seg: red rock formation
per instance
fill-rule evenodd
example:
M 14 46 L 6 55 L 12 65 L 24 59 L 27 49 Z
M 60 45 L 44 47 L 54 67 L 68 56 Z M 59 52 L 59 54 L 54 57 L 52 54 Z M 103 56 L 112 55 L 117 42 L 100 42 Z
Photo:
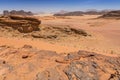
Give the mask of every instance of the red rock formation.
M 106 56 L 104 55 L 91 52 L 83 51 L 74 52 L 66 54 L 57 54 L 56 52 L 50 51 L 38 50 L 34 48 L 31 47 L 33 46 L 26 45 L 23 47 L 18 49 L 6 46 L 0 46 L 0 80 L 119 80 L 120 78 L 120 58 L 119 56 L 117 57 Z
M 41 21 L 35 18 L 30 17 L 16 16 L 11 15 L 13 16 L 4 17 L 0 18 L 0 24 L 8 26 L 18 30 L 19 31 L 23 33 L 26 33 L 34 31 L 39 30 L 38 26 L 39 28 L 39 24 L 41 24 Z

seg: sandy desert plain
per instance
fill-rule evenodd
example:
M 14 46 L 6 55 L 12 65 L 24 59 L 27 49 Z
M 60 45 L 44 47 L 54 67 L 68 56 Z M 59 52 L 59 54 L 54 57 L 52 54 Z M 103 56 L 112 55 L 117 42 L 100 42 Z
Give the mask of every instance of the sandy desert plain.
M 120 56 L 120 20 L 113 19 L 109 19 L 97 18 L 102 15 L 95 15 L 73 16 L 57 17 L 53 16 L 44 16 L 36 15 L 38 16 L 34 16 L 43 22 L 41 23 L 40 27 L 40 31 L 39 31 L 31 33 L 21 33 L 15 30 L 9 29 L 0 28 L 0 80 L 120 80 Z M 89 35 L 87 36 L 82 36 L 74 33 L 68 34 L 60 29 L 51 30 L 55 28 L 53 27 L 62 27 L 66 29 L 66 27 L 85 30 L 84 31 Z M 49 32 L 51 35 L 55 35 L 55 37 L 43 37 L 43 36 L 49 35 Z M 43 34 L 44 35 L 40 37 L 34 35 L 38 35 L 38 33 L 36 32 L 40 32 L 39 34 Z M 47 29 L 44 30 L 46 31 L 41 31 L 46 27 L 47 25 Z M 55 30 L 58 30 L 58 32 L 55 32 Z
M 4 37 L 5 36 L 0 37 L 0 45 L 8 45 L 18 47 L 20 47 L 26 44 L 28 45 L 32 45 L 34 47 L 45 50 L 50 50 L 55 51 L 59 53 L 64 52 L 71 52 L 81 50 L 85 50 L 100 53 L 110 54 L 108 53 L 115 54 L 119 54 L 120 50 L 120 30 L 120 20 L 110 19 L 95 19 L 101 15 L 92 15 L 76 16 L 58 17 L 51 16 L 39 17 L 40 15 L 36 17 L 42 20 L 42 24 L 39 26 L 41 27 L 45 25 L 58 27 L 62 27 L 67 26 L 78 29 L 82 29 L 86 31 L 87 33 L 91 35 L 92 36 L 78 38 L 78 37 L 73 36 L 61 38 L 59 39 L 45 39 L 39 39 L 24 38 L 10 37 L 8 36 L 6 40 L 6 36 Z

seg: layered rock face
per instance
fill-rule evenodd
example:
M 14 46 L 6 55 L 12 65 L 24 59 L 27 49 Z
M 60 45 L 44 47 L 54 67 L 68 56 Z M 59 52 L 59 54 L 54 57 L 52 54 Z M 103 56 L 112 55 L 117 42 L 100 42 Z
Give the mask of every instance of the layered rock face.
M 8 17 L 2 16 L 0 19 L 0 25 L 5 27 L 6 26 L 12 27 L 12 28 L 16 29 L 21 32 L 24 33 L 33 32 L 31 31 L 39 30 L 39 28 L 38 28 L 41 23 L 41 21 L 35 18 L 29 17 L 20 16 L 16 16 L 10 15 L 12 16 L 6 16 Z
M 120 10 L 116 10 L 118 11 L 112 11 L 107 13 L 100 17 L 103 18 L 119 18 L 120 20 Z
M 67 53 L 63 53 L 59 54 L 53 51 L 37 50 L 39 49 L 32 48 L 32 46 L 26 45 L 21 48 L 16 48 L 7 46 L 3 45 L 5 46 L 0 46 L 0 80 L 120 80 L 120 56 L 114 56 L 114 57 L 102 55 L 103 54 L 99 54 L 92 52 L 82 51 Z

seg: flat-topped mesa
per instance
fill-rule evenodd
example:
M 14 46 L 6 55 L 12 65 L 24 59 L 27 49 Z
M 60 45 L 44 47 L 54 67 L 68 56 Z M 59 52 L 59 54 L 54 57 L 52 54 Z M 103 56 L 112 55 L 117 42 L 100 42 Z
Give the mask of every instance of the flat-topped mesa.
M 17 16 L 16 14 L 15 16 L 11 15 L 7 17 L 4 17 L 4 16 L 0 18 L 0 24 L 8 26 L 18 30 L 20 32 L 24 33 L 28 33 L 34 31 L 39 30 L 39 26 L 41 23 L 41 21 L 35 18 L 31 17 Z

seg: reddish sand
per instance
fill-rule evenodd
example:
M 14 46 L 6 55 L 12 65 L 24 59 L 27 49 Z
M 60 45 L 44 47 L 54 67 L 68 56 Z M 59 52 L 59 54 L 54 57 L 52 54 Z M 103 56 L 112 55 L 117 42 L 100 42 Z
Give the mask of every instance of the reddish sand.
M 0 36 L 0 80 L 68 80 L 68 79 L 70 75 L 76 80 L 75 77 L 79 77 L 83 78 L 82 80 L 90 79 L 85 77 L 89 77 L 92 79 L 90 80 L 96 79 L 103 80 L 103 78 L 106 80 L 112 80 L 110 79 L 118 80 L 119 76 L 120 76 L 119 71 L 120 73 L 119 65 L 120 67 L 120 57 L 115 54 L 120 54 L 120 21 L 118 20 L 97 19 L 93 19 L 99 16 L 93 16 L 85 15 L 87 16 L 73 17 L 61 17 L 57 18 L 52 16 L 48 17 L 44 17 L 40 18 L 42 21 L 42 25 L 40 26 L 49 25 L 69 25 L 70 27 L 83 29 L 93 36 L 90 36 L 77 38 L 73 36 L 67 37 L 57 40 L 36 39 L 30 38 L 24 38 L 17 36 L 18 37 L 4 36 Z M 70 73 L 66 75 L 65 72 Z M 84 51 L 78 51 L 80 50 L 86 50 Z M 67 71 L 65 71 L 66 69 L 65 68 L 67 67 Z M 50 50 L 48 51 L 43 51 L 45 50 Z M 92 51 L 90 52 L 85 52 L 87 51 Z M 12 46 L 13 47 L 8 47 L 8 46 Z M 57 53 L 53 52 L 56 51 Z M 7 46 L 2 46 L 5 45 Z M 23 46 L 26 45 L 28 46 Z M 32 46 L 33 48 L 30 47 Z M 70 52 L 72 53 L 67 53 Z M 95 52 L 97 53 L 92 53 Z M 96 54 L 99 53 L 101 54 Z M 105 55 L 100 55 L 103 54 Z
M 119 55 L 120 49 L 120 26 L 120 22 L 119 20 L 115 20 L 99 19 L 94 19 L 98 17 L 99 16 L 95 16 L 91 15 L 92 16 L 86 15 L 87 16 L 73 17 L 62 17 L 56 18 L 51 16 L 49 17 L 43 17 L 39 19 L 42 19 L 42 25 L 46 24 L 51 25 L 69 25 L 71 27 L 83 29 L 85 30 L 93 36 L 91 37 L 82 38 L 74 40 L 74 38 L 72 37 L 68 39 L 65 38 L 65 39 L 61 41 L 57 41 L 49 42 L 41 40 L 24 39 L 16 38 L 10 38 L 0 37 L 0 45 L 8 45 L 12 46 L 19 47 L 23 46 L 25 44 L 32 45 L 34 47 L 39 48 L 37 49 L 50 50 L 55 51 L 60 53 L 63 52 L 71 52 L 80 50 L 84 50 L 91 51 L 99 53 L 112 53 L 110 54 L 118 53 Z
M 62 43 L 64 45 L 72 46 L 73 48 L 73 46 L 80 49 L 84 50 L 95 51 L 93 52 L 108 53 L 118 53 L 119 55 L 120 49 L 120 22 L 119 20 L 107 19 L 94 19 L 98 17 L 99 16 L 91 15 L 92 16 L 87 15 L 86 16 L 76 17 L 69 17 L 62 19 L 45 20 L 43 20 L 43 24 L 57 24 L 68 25 L 72 27 L 77 28 L 83 29 L 85 30 L 93 36 L 91 38 L 87 38 L 74 41 L 73 41 L 70 45 L 68 39 L 67 41 Z

